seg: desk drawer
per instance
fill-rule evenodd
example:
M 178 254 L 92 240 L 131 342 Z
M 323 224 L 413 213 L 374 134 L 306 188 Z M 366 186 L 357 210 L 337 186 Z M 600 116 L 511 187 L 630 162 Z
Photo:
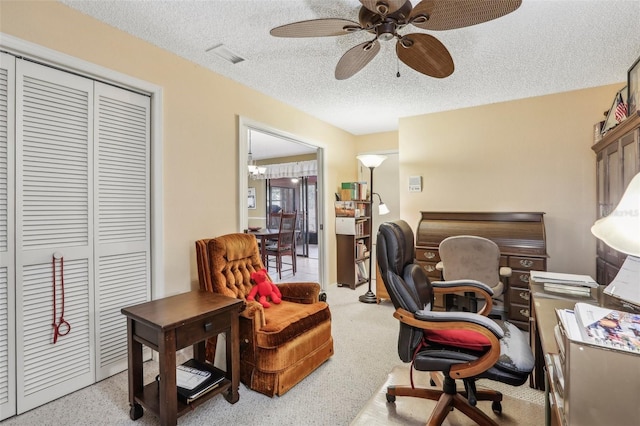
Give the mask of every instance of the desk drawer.
M 544 258 L 522 257 L 514 256 L 510 256 L 509 261 L 509 267 L 515 270 L 546 270 Z
M 438 248 L 422 248 L 416 247 L 416 253 L 415 255 L 417 260 L 420 261 L 432 262 L 435 264 L 441 260 L 439 256 Z
M 509 287 L 516 287 L 527 288 L 529 287 L 530 273 L 529 271 L 517 270 L 513 270 L 511 275 L 508 279 Z
M 417 262 L 424 270 L 426 274 L 432 282 L 433 281 L 437 281 L 442 279 L 441 271 L 437 270 L 436 267 L 436 262 L 417 261 Z
M 524 305 L 528 306 L 530 294 L 528 289 L 524 288 L 510 287 L 509 290 L 509 301 L 511 305 Z
M 198 320 L 180 327 L 176 331 L 176 348 L 180 349 L 192 344 L 195 342 L 199 342 L 209 337 L 212 337 L 226 330 L 230 329 L 231 325 L 231 317 L 228 313 L 221 315 L 216 315 Z
M 528 305 L 523 305 L 511 304 L 509 308 L 509 319 L 523 323 L 526 323 L 528 326 L 529 318 L 530 314 Z

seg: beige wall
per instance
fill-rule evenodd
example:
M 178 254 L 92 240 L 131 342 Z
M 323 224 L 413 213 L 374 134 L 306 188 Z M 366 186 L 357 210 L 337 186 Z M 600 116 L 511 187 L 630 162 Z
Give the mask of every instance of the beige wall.
M 193 243 L 196 239 L 236 231 L 238 214 L 237 125 L 239 115 L 307 140 L 318 141 L 325 146 L 326 184 L 325 228 L 328 242 L 329 284 L 336 281 L 333 194 L 341 182 L 357 179 L 355 154 L 399 149 L 400 201 L 401 217 L 416 227 L 420 210 L 507 211 L 545 211 L 551 270 L 594 274 L 595 241 L 588 230 L 595 217 L 595 180 L 594 153 L 590 150 L 593 124 L 602 119 L 602 112 L 610 106 L 613 96 L 622 84 L 402 119 L 398 131 L 355 137 L 263 95 L 54 2 L 23 2 L 1 1 L 0 31 L 26 40 L 161 86 L 164 98 L 164 268 L 167 293 L 181 292 L 197 285 Z M 424 191 L 409 194 L 405 184 L 411 175 L 423 175 Z
M 353 179 L 355 175 L 353 160 L 355 153 L 353 136 L 277 101 L 97 21 L 56 2 L 16 2 L 3 0 L 0 6 L 0 31 L 25 40 L 163 87 L 164 229 L 164 254 L 165 294 L 182 292 L 197 286 L 194 240 L 237 231 L 238 211 L 237 129 L 238 117 L 242 116 L 306 140 L 319 141 L 325 146 L 327 211 L 325 229 L 328 234 L 329 283 L 335 282 L 335 246 L 333 212 L 333 193 L 341 181 Z
M 607 86 L 402 119 L 399 132 L 400 182 L 406 182 L 411 175 L 423 176 L 423 192 L 411 193 L 401 184 L 401 216 L 415 228 L 419 221 L 421 211 L 526 211 L 545 212 L 549 270 L 595 275 L 595 239 L 589 231 L 596 214 L 595 173 L 595 155 L 591 149 L 593 124 L 603 119 L 602 112 L 610 107 L 614 94 L 625 84 Z
M 356 136 L 356 151 L 359 153 L 369 153 L 391 151 L 398 151 L 398 132 L 394 131 L 392 132 L 384 132 L 372 134 Z

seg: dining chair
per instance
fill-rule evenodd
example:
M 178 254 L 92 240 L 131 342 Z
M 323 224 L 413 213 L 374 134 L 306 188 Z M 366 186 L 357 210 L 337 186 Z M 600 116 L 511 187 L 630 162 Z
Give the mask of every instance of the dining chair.
M 278 236 L 277 240 L 267 246 L 265 251 L 267 259 L 266 265 L 269 270 L 269 261 L 272 256 L 275 258 L 276 269 L 281 280 L 282 276 L 283 265 L 290 265 L 294 276 L 296 272 L 296 258 L 295 235 L 296 221 L 297 211 L 290 213 L 283 212 L 281 215 Z M 291 256 L 291 263 L 283 263 L 283 256 Z

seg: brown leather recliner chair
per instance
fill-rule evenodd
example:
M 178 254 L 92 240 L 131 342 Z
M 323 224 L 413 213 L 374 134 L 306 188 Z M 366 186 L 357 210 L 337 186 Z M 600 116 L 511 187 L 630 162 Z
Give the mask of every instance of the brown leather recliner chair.
M 250 388 L 269 396 L 282 395 L 333 355 L 333 340 L 331 334 L 331 315 L 327 303 L 319 301 L 320 287 L 319 283 L 287 283 L 277 284 L 282 296 L 282 302 L 266 308 L 256 301 L 245 300 L 254 284 L 249 280 L 252 272 L 264 268 L 256 239 L 253 235 L 239 233 L 195 241 L 200 289 L 241 299 L 246 301 L 245 309 L 240 313 L 240 380 Z M 211 338 L 206 344 L 207 360 L 213 363 L 216 340 Z

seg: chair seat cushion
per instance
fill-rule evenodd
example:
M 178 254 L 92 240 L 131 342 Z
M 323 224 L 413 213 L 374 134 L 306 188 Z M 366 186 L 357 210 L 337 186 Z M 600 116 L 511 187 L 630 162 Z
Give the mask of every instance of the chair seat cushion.
M 479 333 L 470 330 L 452 329 L 446 330 L 424 330 L 424 336 L 428 342 L 434 343 L 439 345 L 456 347 L 483 352 L 491 347 L 491 343 L 486 337 Z
M 504 337 L 500 340 L 501 352 L 498 362 L 493 367 L 477 376 L 479 378 L 487 378 L 516 386 L 520 385 L 526 381 L 534 366 L 534 361 L 527 338 L 524 333 L 512 324 L 506 321 L 495 321 L 504 330 Z M 420 371 L 448 371 L 451 366 L 464 362 L 471 362 L 483 353 L 466 348 L 440 345 L 434 345 L 422 349 L 416 356 L 414 362 L 415 368 Z
M 304 304 L 289 302 L 284 300 L 279 304 L 273 304 L 268 308 L 264 310 L 266 323 L 256 334 L 256 342 L 259 347 L 268 348 L 277 347 L 314 328 L 320 323 L 324 321 L 329 320 L 331 316 L 329 308 L 326 302 L 319 302 L 308 304 Z

